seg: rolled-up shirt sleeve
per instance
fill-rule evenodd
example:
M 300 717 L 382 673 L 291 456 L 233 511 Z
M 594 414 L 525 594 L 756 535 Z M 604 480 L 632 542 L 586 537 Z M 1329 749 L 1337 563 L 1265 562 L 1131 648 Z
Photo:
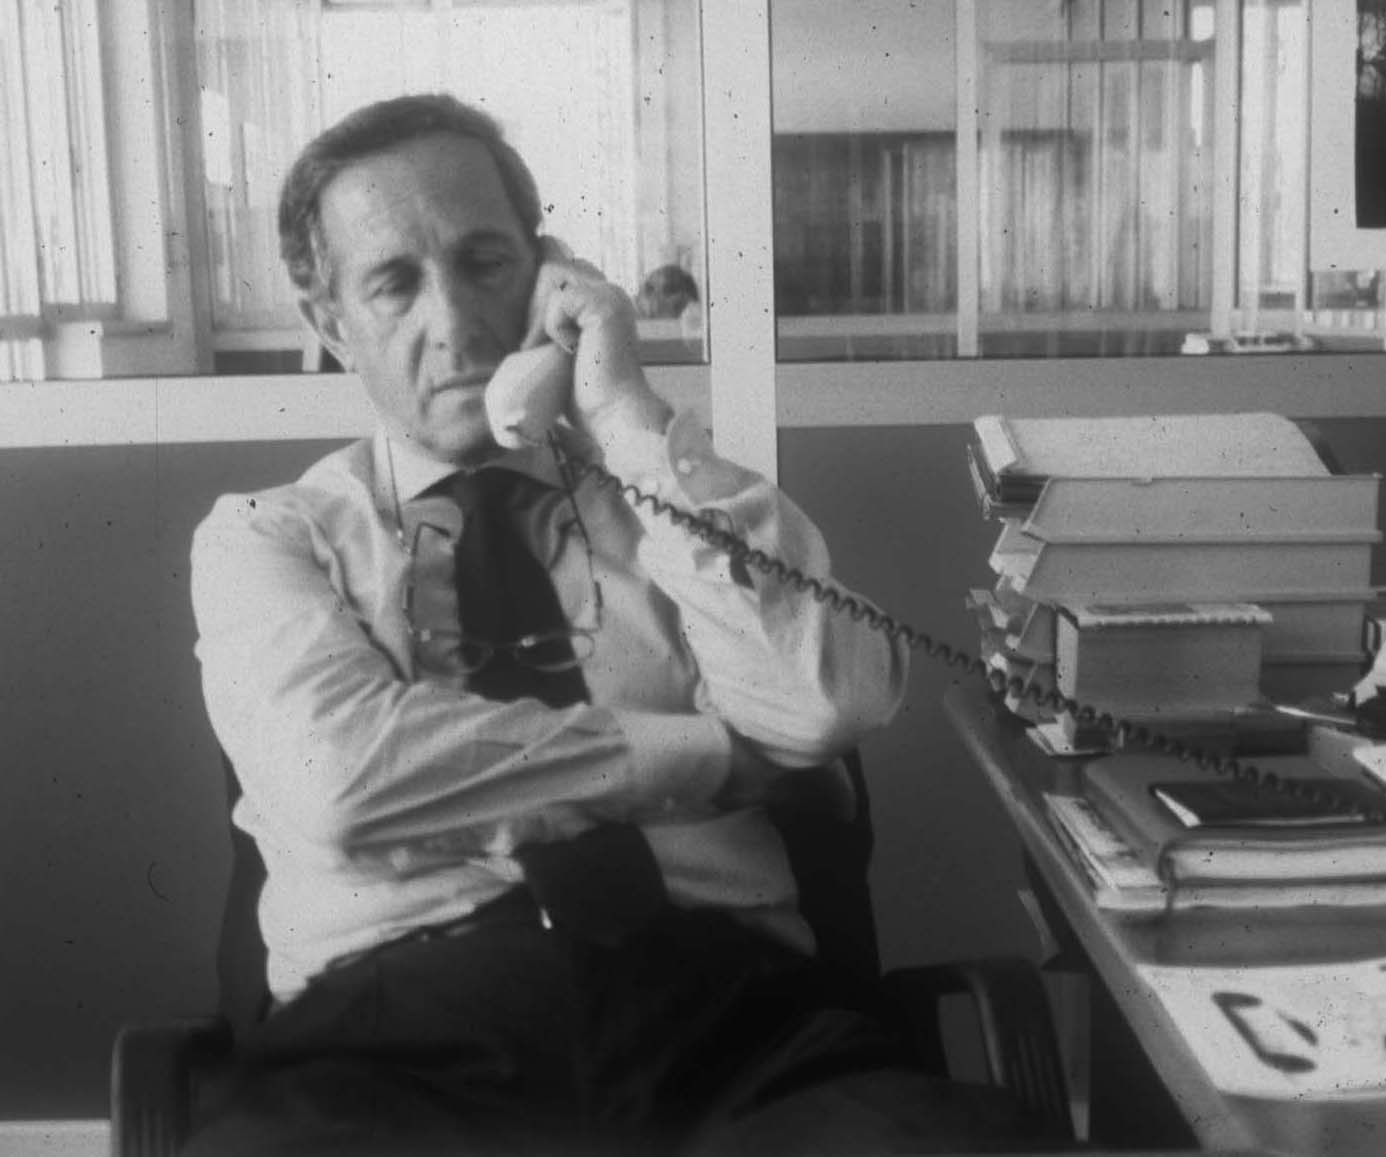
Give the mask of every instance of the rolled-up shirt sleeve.
M 908 674 L 908 647 L 901 639 L 890 639 L 858 617 L 834 609 L 812 592 L 736 559 L 727 550 L 698 538 L 647 501 L 633 504 L 646 532 L 640 547 L 640 563 L 680 607 L 686 638 L 702 671 L 701 702 L 774 762 L 790 768 L 821 763 L 856 742 L 863 733 L 888 721 L 900 705 Z M 606 466 L 614 473 L 661 503 L 711 519 L 712 523 L 819 583 L 831 584 L 830 556 L 820 531 L 786 495 L 759 475 L 717 457 L 703 428 L 691 414 L 680 414 L 664 436 L 634 432 L 608 449 Z
M 192 591 L 205 698 L 212 725 L 260 816 L 329 855 L 353 859 L 387 856 L 403 846 L 451 857 L 505 855 L 525 841 L 567 838 L 604 816 L 635 819 L 678 807 L 695 809 L 714 795 L 727 774 L 729 739 L 725 725 L 712 714 L 647 712 L 582 704 L 552 710 L 534 701 L 497 703 L 435 681 L 409 681 L 343 594 L 342 562 L 309 512 L 282 491 L 279 498 L 222 498 L 195 534 L 192 557 Z

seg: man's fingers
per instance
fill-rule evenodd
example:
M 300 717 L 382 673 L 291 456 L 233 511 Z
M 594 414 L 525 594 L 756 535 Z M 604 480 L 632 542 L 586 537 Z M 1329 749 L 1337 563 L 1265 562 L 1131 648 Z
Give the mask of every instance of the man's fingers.
M 537 272 L 529 306 L 526 328 L 520 344 L 520 349 L 527 349 L 542 344 L 549 338 L 546 332 L 546 319 L 548 304 L 557 280 L 557 266 L 552 262 L 546 262 L 540 266 Z
M 540 264 L 571 261 L 574 256 L 573 251 L 562 241 L 555 236 L 543 235 L 538 238 Z
M 556 276 L 545 305 L 541 324 L 544 334 L 571 354 L 575 354 L 580 336 L 580 326 L 577 319 L 583 307 L 586 287 L 572 271 L 565 269 Z
M 577 318 L 586 301 L 580 291 L 605 284 L 605 279 L 598 268 L 589 262 L 572 259 L 566 246 L 555 239 L 544 237 L 540 239 L 541 255 L 560 254 L 569 255 L 545 260 L 538 270 L 530 304 L 526 328 L 520 348 L 525 349 L 553 340 L 571 352 L 575 350 L 579 332 Z
M 538 276 L 528 325 L 522 348 L 529 348 L 550 339 L 575 354 L 583 327 L 615 309 L 613 298 L 619 296 L 619 290 L 608 282 L 597 267 L 586 261 L 552 262 L 542 267 Z

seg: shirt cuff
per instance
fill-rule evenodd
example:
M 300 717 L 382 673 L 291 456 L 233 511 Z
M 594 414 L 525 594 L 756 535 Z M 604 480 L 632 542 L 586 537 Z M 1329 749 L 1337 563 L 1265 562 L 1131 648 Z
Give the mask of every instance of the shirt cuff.
M 702 808 L 722 789 L 730 770 L 731 740 L 725 724 L 715 716 L 703 714 L 672 714 L 616 710 L 612 713 L 629 746 L 631 763 L 629 774 L 634 794 L 658 810 L 670 812 Z
M 757 475 L 717 456 L 710 438 L 695 413 L 683 410 L 674 417 L 663 435 L 644 430 L 633 430 L 607 450 L 606 467 L 623 480 L 678 506 L 688 508 L 729 499 L 757 481 Z

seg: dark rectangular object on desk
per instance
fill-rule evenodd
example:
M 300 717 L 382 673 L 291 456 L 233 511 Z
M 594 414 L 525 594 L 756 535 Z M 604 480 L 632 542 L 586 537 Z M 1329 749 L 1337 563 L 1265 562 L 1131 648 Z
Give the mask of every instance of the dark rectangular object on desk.
M 1183 779 L 1151 784 L 1149 791 L 1187 828 L 1227 827 L 1312 828 L 1346 827 L 1383 822 L 1364 813 L 1386 809 L 1386 793 L 1365 781 L 1339 777 L 1326 783 L 1318 778 L 1297 777 L 1284 781 L 1308 792 L 1320 786 L 1332 792 L 1332 799 L 1304 795 L 1294 796 L 1242 780 L 1226 779 Z

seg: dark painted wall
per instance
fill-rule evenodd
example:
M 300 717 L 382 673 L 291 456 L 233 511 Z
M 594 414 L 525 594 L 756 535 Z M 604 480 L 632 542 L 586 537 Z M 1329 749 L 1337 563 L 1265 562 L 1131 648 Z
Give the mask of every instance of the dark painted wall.
M 192 529 L 217 493 L 291 478 L 331 444 L 271 444 L 0 451 L 0 883 L 0 1118 L 105 1116 L 109 1043 L 122 1022 L 208 1013 L 215 1003 L 214 948 L 229 854 L 218 755 L 201 707 L 186 562 Z
M 0 1118 L 104 1116 L 110 1042 L 120 1023 L 208 1012 L 213 1005 L 215 936 L 228 859 L 218 757 L 202 713 L 187 591 L 187 550 L 192 529 L 217 493 L 285 481 L 336 443 L 319 442 L 0 451 L 0 988 Z M 1018 877 L 1015 841 L 937 708 L 949 675 L 934 664 L 920 663 L 899 720 L 864 746 L 880 841 L 874 878 L 886 962 L 1035 947 L 1035 939 L 1013 894 Z M 996 533 L 978 514 L 963 461 L 966 427 L 787 430 L 781 440 L 781 481 L 827 532 L 841 577 L 916 626 L 970 648 L 975 632 L 961 605 L 967 587 L 989 583 L 986 559 Z M 1386 421 L 1323 423 L 1346 468 L 1386 470 Z

